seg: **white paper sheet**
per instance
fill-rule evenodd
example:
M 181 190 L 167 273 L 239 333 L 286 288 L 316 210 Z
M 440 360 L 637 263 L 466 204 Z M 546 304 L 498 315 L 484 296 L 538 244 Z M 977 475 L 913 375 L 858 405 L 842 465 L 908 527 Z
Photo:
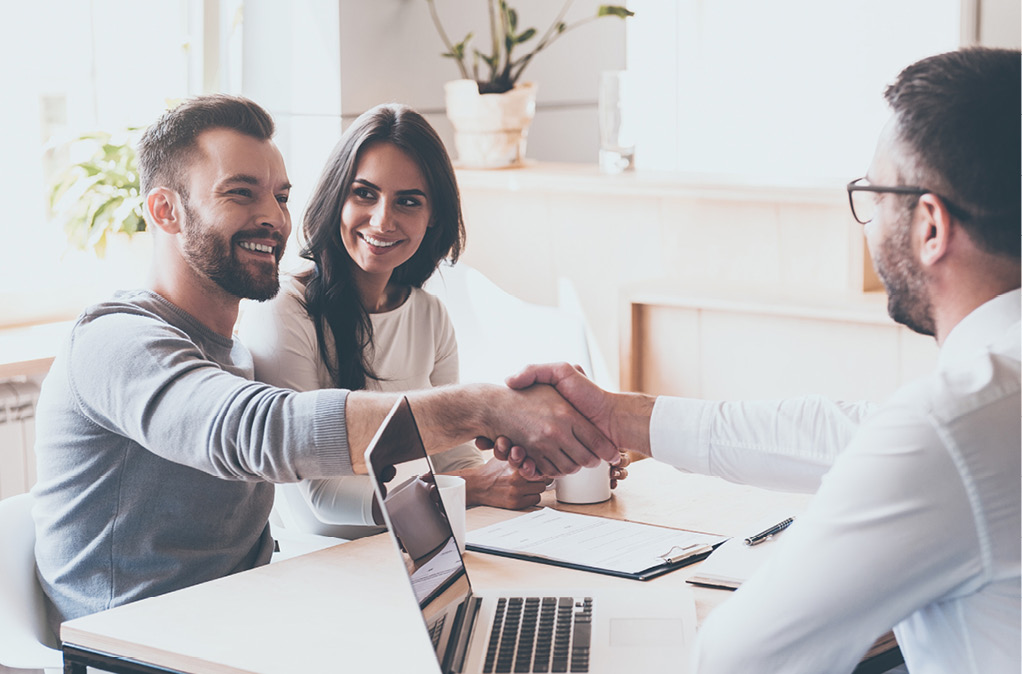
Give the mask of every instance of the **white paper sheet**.
M 622 573 L 633 574 L 664 565 L 668 557 L 683 559 L 707 551 L 703 546 L 720 543 L 725 537 L 567 512 L 545 508 L 470 532 L 467 543 L 524 556 L 529 556 Z

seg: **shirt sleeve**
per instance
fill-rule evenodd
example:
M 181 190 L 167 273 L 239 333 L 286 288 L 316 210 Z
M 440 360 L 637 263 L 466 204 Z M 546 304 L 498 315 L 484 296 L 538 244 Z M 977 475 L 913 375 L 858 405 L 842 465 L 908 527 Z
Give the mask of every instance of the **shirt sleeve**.
M 125 312 L 98 316 L 75 327 L 68 348 L 68 382 L 79 409 L 93 424 L 129 438 L 162 458 L 226 479 L 292 482 L 307 477 L 352 474 L 344 414 L 347 391 L 335 390 L 301 394 L 249 380 L 227 371 L 209 359 L 185 332 L 141 314 Z M 108 348 L 111 343 L 119 344 L 116 350 Z
M 876 408 L 874 404 L 833 402 L 818 395 L 774 401 L 722 402 L 666 397 L 656 398 L 650 424 L 651 456 L 685 471 L 717 476 L 729 481 L 778 490 L 807 493 L 815 492 L 823 475 L 830 469 L 839 453 L 848 445 L 859 426 Z
M 374 495 L 371 480 L 368 476 L 358 475 L 321 479 L 304 480 L 297 486 L 305 502 L 317 520 L 326 524 L 337 525 L 356 525 L 367 526 L 376 525 L 372 513 L 372 506 Z

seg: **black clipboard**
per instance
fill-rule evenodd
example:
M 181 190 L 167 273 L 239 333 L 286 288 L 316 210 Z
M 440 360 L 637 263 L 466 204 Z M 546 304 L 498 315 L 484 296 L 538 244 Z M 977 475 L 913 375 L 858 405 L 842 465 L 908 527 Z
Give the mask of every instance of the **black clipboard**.
M 666 561 L 658 565 L 636 572 L 628 572 L 575 563 L 543 556 L 517 552 L 503 549 L 468 543 L 465 549 L 499 556 L 546 564 L 607 575 L 643 581 L 654 578 L 703 560 L 709 556 L 723 541 L 711 546 L 704 546 L 710 548 L 684 557 L 675 561 Z
M 649 524 L 605 518 L 544 508 L 487 526 L 469 533 L 466 549 L 478 552 L 636 580 L 648 580 L 705 559 L 717 547 L 726 541 L 728 537 Z M 587 558 L 599 560 L 589 564 Z

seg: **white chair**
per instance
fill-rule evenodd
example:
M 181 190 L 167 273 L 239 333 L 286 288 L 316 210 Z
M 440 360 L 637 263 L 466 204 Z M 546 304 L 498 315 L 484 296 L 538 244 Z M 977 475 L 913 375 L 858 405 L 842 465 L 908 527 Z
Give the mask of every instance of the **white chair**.
M 20 494 L 0 501 L 0 672 L 6 671 L 4 667 L 26 670 L 62 671 L 62 654 L 47 624 L 45 613 L 45 600 L 37 578 L 34 553 L 35 531 L 31 513 L 32 500 L 30 494 Z
M 444 302 L 455 328 L 459 350 L 461 382 L 485 382 L 502 384 L 505 378 L 529 364 L 563 361 L 582 366 L 589 376 L 604 385 L 601 359 L 591 343 L 589 332 L 572 290 L 562 281 L 560 292 L 562 303 L 574 306 L 554 307 L 526 302 L 506 292 L 477 270 L 460 262 L 454 266 L 443 266 L 424 284 L 424 289 L 439 297 Z

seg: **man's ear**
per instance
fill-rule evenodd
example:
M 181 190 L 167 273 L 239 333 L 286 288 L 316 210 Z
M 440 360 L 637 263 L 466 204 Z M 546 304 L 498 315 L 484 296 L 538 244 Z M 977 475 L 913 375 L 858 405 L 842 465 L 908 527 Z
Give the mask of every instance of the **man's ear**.
M 917 225 L 920 238 L 919 243 L 919 260 L 925 266 L 932 266 L 944 258 L 948 251 L 954 231 L 954 221 L 944 202 L 939 196 L 928 193 L 921 196 L 917 208 Z
M 183 209 L 178 195 L 175 191 L 165 187 L 152 188 L 146 197 L 145 205 L 148 222 L 166 232 L 172 234 L 180 232 L 183 224 L 182 219 Z

